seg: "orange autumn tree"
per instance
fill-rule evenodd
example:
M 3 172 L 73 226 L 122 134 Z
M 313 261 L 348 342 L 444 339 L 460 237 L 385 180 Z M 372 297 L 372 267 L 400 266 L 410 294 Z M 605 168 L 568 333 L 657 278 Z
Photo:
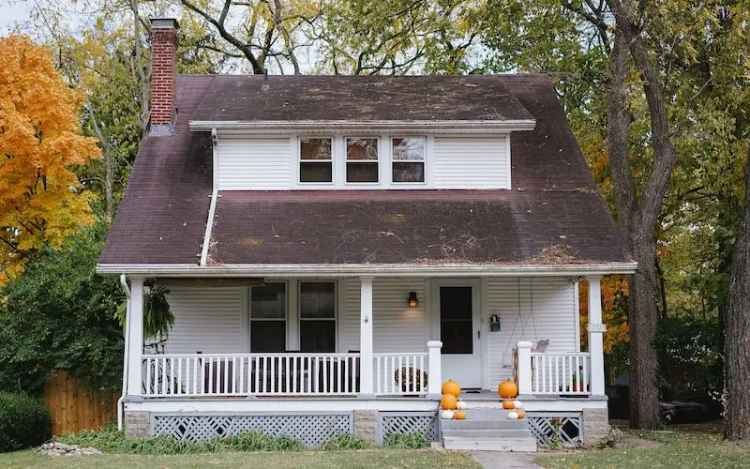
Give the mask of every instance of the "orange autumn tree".
M 75 167 L 101 155 L 96 140 L 81 135 L 78 113 L 82 103 L 82 95 L 69 87 L 57 72 L 50 53 L 46 48 L 36 45 L 26 36 L 13 35 L 0 39 L 0 285 L 21 272 L 27 258 L 45 244 L 58 248 L 65 238 L 94 220 L 89 203 L 91 195 L 84 191 L 74 171 Z
M 607 329 L 604 339 L 604 353 L 611 353 L 617 345 L 627 343 L 629 339 L 629 326 L 627 322 L 627 313 L 626 308 L 629 289 L 626 276 L 604 276 L 601 281 L 602 303 L 602 320 Z M 579 283 L 580 330 L 582 347 L 587 348 L 588 330 L 588 282 L 583 281 Z

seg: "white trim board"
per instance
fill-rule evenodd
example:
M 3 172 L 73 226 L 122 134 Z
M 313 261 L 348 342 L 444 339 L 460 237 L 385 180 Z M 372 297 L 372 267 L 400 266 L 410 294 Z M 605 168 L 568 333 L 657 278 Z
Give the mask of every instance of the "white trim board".
M 287 412 L 313 412 L 320 413 L 342 411 L 365 410 L 394 411 L 437 411 L 438 401 L 421 398 L 363 399 L 354 397 L 349 399 L 316 397 L 314 398 L 286 398 L 282 399 L 266 398 L 232 399 L 208 399 L 204 400 L 192 399 L 145 399 L 140 402 L 125 402 L 125 409 L 129 411 L 204 413 L 208 412 L 217 413 L 221 412 L 228 413 L 268 412 L 272 413 Z
M 495 264 L 230 264 L 203 266 L 192 264 L 97 264 L 96 272 L 102 274 L 123 274 L 154 276 L 219 277 L 272 276 L 281 277 L 355 277 L 363 275 L 376 277 L 391 276 L 411 277 L 416 276 L 446 277 L 467 276 L 582 276 L 620 274 L 632 274 L 636 272 L 637 262 L 614 262 L 609 263 L 539 265 L 533 264 L 499 265 Z

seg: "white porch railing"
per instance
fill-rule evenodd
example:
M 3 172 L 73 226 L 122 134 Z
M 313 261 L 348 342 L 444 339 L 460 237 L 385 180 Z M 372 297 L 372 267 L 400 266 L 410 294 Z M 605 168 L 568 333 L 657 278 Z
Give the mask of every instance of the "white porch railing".
M 280 396 L 309 395 L 351 395 L 359 392 L 359 353 L 336 353 L 316 354 L 295 353 L 291 354 L 183 354 L 143 355 L 143 396 L 148 397 L 180 397 L 274 395 Z
M 426 395 L 428 391 L 428 374 L 427 365 L 428 355 L 425 351 L 418 353 L 374 353 L 374 369 L 375 381 L 374 386 L 376 395 Z
M 531 394 L 538 394 L 590 395 L 590 358 L 588 353 L 531 353 Z
M 516 373 L 521 394 L 555 395 L 591 395 L 591 365 L 590 354 L 581 352 L 573 353 L 539 353 L 530 351 L 531 343 L 522 341 L 518 346 L 517 363 Z

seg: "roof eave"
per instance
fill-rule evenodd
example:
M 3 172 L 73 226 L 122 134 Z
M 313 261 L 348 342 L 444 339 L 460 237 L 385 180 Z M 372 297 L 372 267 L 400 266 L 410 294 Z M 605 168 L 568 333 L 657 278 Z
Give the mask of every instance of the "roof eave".
M 189 124 L 191 131 L 218 131 L 260 132 L 265 134 L 272 133 L 305 132 L 319 132 L 324 130 L 347 131 L 409 130 L 411 132 L 429 133 L 434 132 L 446 132 L 484 134 L 491 133 L 506 133 L 514 131 L 533 131 L 537 122 L 533 119 L 520 119 L 518 120 L 310 120 L 288 121 L 213 121 L 191 120 Z
M 201 266 L 193 264 L 97 264 L 96 272 L 102 274 L 121 274 L 159 276 L 209 277 L 213 276 L 230 277 L 249 276 L 282 277 L 363 276 L 433 277 L 450 276 L 572 276 L 585 275 L 590 276 L 620 274 L 627 275 L 636 273 L 637 262 L 619 262 L 566 264 L 506 264 L 374 264 L 230 264 Z

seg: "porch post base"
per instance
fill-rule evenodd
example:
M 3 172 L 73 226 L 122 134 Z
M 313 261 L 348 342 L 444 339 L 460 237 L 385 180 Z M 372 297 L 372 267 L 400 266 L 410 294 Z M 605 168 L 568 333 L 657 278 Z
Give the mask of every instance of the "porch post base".
M 142 411 L 131 411 L 125 410 L 124 417 L 124 426 L 125 436 L 128 438 L 141 438 L 149 436 L 150 430 L 150 413 Z
M 610 428 L 608 418 L 608 409 L 606 408 L 588 409 L 583 409 L 582 413 L 583 427 L 583 444 L 587 447 L 592 447 L 608 436 Z
M 354 426 L 354 435 L 364 440 L 374 444 L 377 443 L 377 430 L 378 420 L 377 416 L 378 412 L 375 410 L 356 410 L 353 412 Z

